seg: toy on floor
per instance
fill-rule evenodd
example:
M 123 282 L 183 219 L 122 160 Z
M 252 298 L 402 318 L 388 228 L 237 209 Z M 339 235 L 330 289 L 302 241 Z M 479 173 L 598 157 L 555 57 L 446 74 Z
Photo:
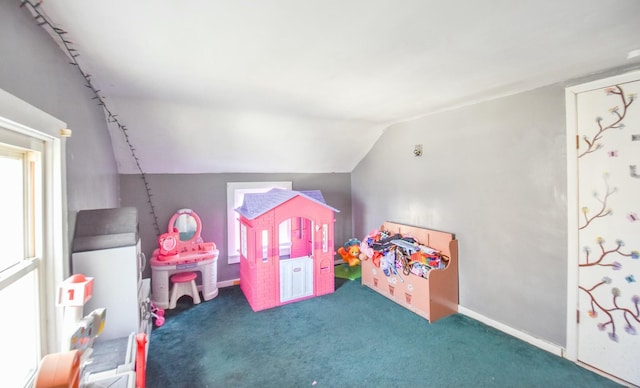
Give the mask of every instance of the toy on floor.
M 63 314 L 63 351 L 59 353 L 54 353 L 44 356 L 39 365 L 34 382 L 34 388 L 75 388 L 79 387 L 82 364 L 87 361 L 91 353 L 94 340 L 103 332 L 107 310 L 103 308 L 96 309 L 82 318 L 83 307 L 93 294 L 93 278 L 80 274 L 75 274 L 65 280 L 58 288 L 57 304 L 64 307 Z
M 80 383 L 80 351 L 75 350 L 51 354 L 45 356 L 40 363 L 33 387 L 37 388 L 78 388 Z
M 244 195 L 243 204 L 235 210 L 239 216 L 239 227 L 238 234 L 240 243 L 240 286 L 252 309 L 257 311 L 335 292 L 334 265 L 335 258 L 334 243 L 334 214 L 338 210 L 328 205 L 319 190 L 298 191 L 277 189 L 273 189 L 265 193 L 248 193 Z
M 350 267 L 355 267 L 361 263 L 360 256 L 361 252 L 360 249 L 361 241 L 355 238 L 351 238 L 342 246 L 338 249 L 338 253 L 342 258 L 345 263 Z
M 148 307 L 148 312 L 150 317 L 155 318 L 155 322 L 156 326 L 160 327 L 161 326 L 165 323 L 165 310 L 158 307 L 149 299 L 147 299 Z
M 183 272 L 172 275 L 170 279 L 172 284 L 171 289 L 169 308 L 172 309 L 176 307 L 178 299 L 182 296 L 187 295 L 191 297 L 194 305 L 201 303 L 201 301 L 195 279 L 197 278 L 197 273 L 193 272 Z
M 146 345 L 148 341 L 145 333 L 138 333 L 136 336 L 137 351 L 136 352 L 136 388 L 146 388 Z
M 360 268 L 361 261 L 366 259 L 366 255 L 361 250 L 361 245 L 362 243 L 359 239 L 351 238 L 336 251 L 342 257 L 344 264 L 334 268 L 335 277 L 344 279 L 355 280 L 361 278 L 361 266 Z
M 63 307 L 64 332 L 63 341 L 63 351 L 74 350 L 79 350 L 83 362 L 88 358 L 92 350 L 92 345 L 95 338 L 99 336 L 103 332 L 106 319 L 106 309 L 102 308 L 95 309 L 83 317 L 83 307 L 86 303 L 93 295 L 93 288 L 94 278 L 86 276 L 82 274 L 74 274 L 68 278 L 59 286 L 57 304 Z
M 154 305 L 162 309 L 174 308 L 169 305 L 172 286 L 170 279 L 172 275 L 187 272 L 199 272 L 197 288 L 206 302 L 218 296 L 217 277 L 217 263 L 219 252 L 214 241 L 205 242 L 201 235 L 202 229 L 202 223 L 199 216 L 194 210 L 185 208 L 176 211 L 169 221 L 167 232 L 159 236 L 158 241 L 159 248 L 155 249 L 150 260 L 151 274 L 152 298 Z

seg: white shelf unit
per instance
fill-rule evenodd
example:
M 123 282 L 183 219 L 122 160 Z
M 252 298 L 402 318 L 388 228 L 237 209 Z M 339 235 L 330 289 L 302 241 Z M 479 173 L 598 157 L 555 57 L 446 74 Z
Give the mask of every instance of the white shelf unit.
M 141 279 L 145 263 L 144 255 L 141 251 L 141 242 L 138 235 L 138 225 L 137 212 L 135 208 L 84 210 L 78 213 L 72 252 L 72 272 L 83 274 L 94 278 L 93 297 L 85 304 L 84 311 L 89 312 L 97 308 L 106 308 L 106 320 L 103 333 L 95 340 L 98 342 L 125 337 L 133 333 L 143 332 L 150 336 L 151 326 L 147 303 L 150 297 L 150 288 L 149 279 Z

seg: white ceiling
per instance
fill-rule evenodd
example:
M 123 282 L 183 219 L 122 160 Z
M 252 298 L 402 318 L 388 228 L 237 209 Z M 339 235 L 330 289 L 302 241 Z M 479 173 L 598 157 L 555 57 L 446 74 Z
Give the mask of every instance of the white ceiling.
M 65 31 L 80 55 L 77 60 L 101 90 L 111 110 L 125 125 L 145 173 L 218 172 L 351 172 L 388 125 L 458 105 L 526 90 L 612 68 L 640 62 L 640 58 L 627 59 L 628 52 L 640 48 L 640 0 L 448 0 L 187 0 L 48 0 L 40 7 L 51 21 Z M 117 126 L 110 129 L 120 173 L 139 173 Z

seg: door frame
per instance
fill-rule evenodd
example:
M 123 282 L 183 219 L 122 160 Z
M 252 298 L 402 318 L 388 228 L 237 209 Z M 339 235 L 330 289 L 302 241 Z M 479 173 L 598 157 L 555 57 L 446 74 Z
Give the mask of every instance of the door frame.
M 634 70 L 625 73 L 596 80 L 565 88 L 567 163 L 567 266 L 567 320 L 566 343 L 564 357 L 574 362 L 578 362 L 578 325 L 577 321 L 578 299 L 579 247 L 578 230 L 579 226 L 578 197 L 578 188 L 577 109 L 577 95 L 591 90 L 603 88 L 611 85 L 624 83 L 640 79 L 640 70 Z

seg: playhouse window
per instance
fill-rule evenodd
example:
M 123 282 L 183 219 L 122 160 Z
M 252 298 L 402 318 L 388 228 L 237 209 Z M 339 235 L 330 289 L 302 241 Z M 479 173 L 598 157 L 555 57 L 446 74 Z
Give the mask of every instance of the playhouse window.
M 323 224 L 322 227 L 322 250 L 324 253 L 328 252 L 328 226 L 327 224 Z
M 240 252 L 242 256 L 247 257 L 247 229 L 246 225 L 242 224 L 240 227 L 241 241 L 241 245 Z
M 268 230 L 263 230 L 262 233 L 262 261 L 267 263 L 268 259 L 268 249 L 269 235 Z
M 227 182 L 227 224 L 228 246 L 228 264 L 238 263 L 241 246 L 239 215 L 233 210 L 242 205 L 245 193 L 263 193 L 275 188 L 279 188 L 288 190 L 292 189 L 292 181 L 280 181 L 278 182 Z M 279 229 L 281 250 L 289 247 L 291 242 L 290 237 L 291 226 L 289 221 L 281 224 Z

